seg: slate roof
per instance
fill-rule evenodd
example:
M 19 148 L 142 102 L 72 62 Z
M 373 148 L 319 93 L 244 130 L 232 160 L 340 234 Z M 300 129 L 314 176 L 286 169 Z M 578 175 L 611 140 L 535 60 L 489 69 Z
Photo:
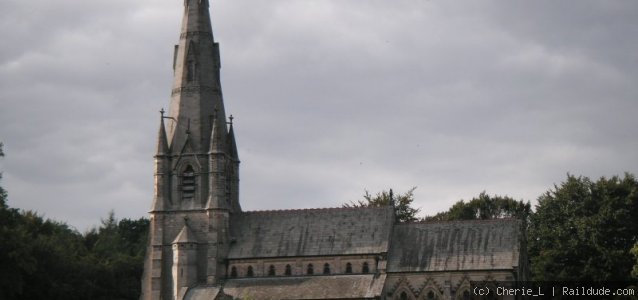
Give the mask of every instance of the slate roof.
M 395 225 L 393 230 L 390 251 L 388 255 L 388 261 L 387 272 L 445 271 L 468 270 L 509 269 L 518 265 L 519 260 L 520 226 L 520 221 L 513 219 L 501 219 L 497 220 L 459 221 L 401 224 Z
M 243 212 L 231 217 L 231 236 L 235 239 L 231 244 L 229 255 L 229 259 L 272 257 L 367 254 L 388 252 L 390 234 L 394 218 L 393 209 L 389 207 L 377 207 L 375 208 L 339 208 L 269 211 Z
M 201 287 L 196 287 L 189 289 L 184 298 L 184 300 L 215 300 L 220 291 L 220 287 L 204 286 L 199 286 Z
M 382 291 L 386 275 L 375 276 L 371 275 L 349 275 L 290 277 L 238 279 L 229 280 L 224 284 L 223 293 L 241 299 L 261 299 L 259 300 L 280 299 L 371 299 L 380 296 Z

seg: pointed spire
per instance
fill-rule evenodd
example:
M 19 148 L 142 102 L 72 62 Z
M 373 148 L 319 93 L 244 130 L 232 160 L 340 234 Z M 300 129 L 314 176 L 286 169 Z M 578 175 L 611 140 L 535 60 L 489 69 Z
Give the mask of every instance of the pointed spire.
M 226 152 L 225 141 L 224 137 L 225 135 L 225 125 L 219 121 L 224 120 L 217 117 L 217 109 L 216 109 L 212 119 L 213 124 L 211 134 L 210 142 L 209 153 L 222 153 Z
M 180 39 L 174 55 L 174 76 L 169 113 L 170 117 L 174 118 L 174 123 L 166 129 L 169 143 L 174 150 L 178 150 L 176 145 L 183 145 L 186 137 L 185 131 L 189 129 L 191 136 L 193 149 L 199 153 L 205 153 L 210 145 L 211 130 L 210 117 L 217 106 L 219 110 L 218 115 L 223 120 L 225 116 L 220 77 L 219 45 L 214 41 L 210 16 L 208 0 L 184 0 L 184 11 Z
M 212 36 L 212 29 L 209 11 L 209 5 L 208 0 L 185 0 L 184 3 L 185 9 L 182 26 L 182 35 L 189 33 L 193 33 L 200 34 L 204 33 Z
M 233 122 L 234 117 L 231 114 L 229 118 L 230 119 L 229 126 L 230 126 L 228 135 L 229 155 L 230 153 L 232 159 L 237 161 L 239 160 L 237 148 L 235 139 L 234 135 Z
M 161 116 L 160 119 L 160 126 L 158 134 L 158 139 L 156 151 L 156 155 L 158 156 L 163 155 L 167 155 L 169 154 L 169 150 L 165 128 L 164 121 L 164 110 L 163 107 L 160 111 Z

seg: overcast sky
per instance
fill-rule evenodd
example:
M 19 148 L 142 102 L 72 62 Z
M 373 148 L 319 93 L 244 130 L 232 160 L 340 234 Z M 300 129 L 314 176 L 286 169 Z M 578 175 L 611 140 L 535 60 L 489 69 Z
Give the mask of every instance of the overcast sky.
M 445 210 L 454 202 L 476 196 L 482 191 L 531 201 L 566 178 L 567 173 L 595 178 L 638 171 L 638 1 L 574 1 L 277 0 L 259 1 L 217 0 L 211 6 L 214 34 L 221 47 L 223 91 L 228 114 L 233 114 L 241 164 L 240 200 L 244 210 L 334 207 L 360 198 L 366 189 L 373 193 L 391 188 L 401 193 L 416 185 L 415 204 L 426 215 Z M 173 45 L 178 42 L 183 0 L 1 0 L 0 5 L 0 141 L 4 142 L 6 156 L 0 164 L 11 207 L 34 210 L 84 231 L 114 210 L 117 218 L 146 216 L 151 204 L 153 187 L 152 162 L 160 109 L 168 106 L 171 90 Z

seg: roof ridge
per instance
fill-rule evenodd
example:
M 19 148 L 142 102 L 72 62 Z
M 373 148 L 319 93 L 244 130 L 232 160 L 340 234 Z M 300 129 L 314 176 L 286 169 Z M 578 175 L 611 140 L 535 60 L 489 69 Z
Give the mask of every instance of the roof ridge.
M 520 219 L 512 217 L 507 217 L 507 218 L 485 219 L 458 220 L 425 220 L 413 222 L 403 223 L 397 224 L 399 225 L 422 224 L 429 224 L 452 223 L 483 223 L 498 222 L 515 221 L 520 220 Z
M 330 211 L 346 211 L 351 210 L 382 209 L 386 209 L 390 206 L 381 206 L 379 207 L 334 207 L 312 208 L 286 209 L 261 210 L 246 211 L 242 211 L 241 213 L 246 214 L 263 214 L 276 213 L 297 212 L 316 212 L 321 211 L 319 212 Z

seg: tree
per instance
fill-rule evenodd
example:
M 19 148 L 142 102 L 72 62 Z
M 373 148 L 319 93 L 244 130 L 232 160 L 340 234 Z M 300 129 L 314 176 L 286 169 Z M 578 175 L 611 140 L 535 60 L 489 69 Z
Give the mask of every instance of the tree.
M 623 178 L 615 176 L 609 179 L 601 178 L 595 182 L 586 177 L 576 177 L 568 174 L 567 180 L 539 197 L 535 213 L 532 217 L 529 233 L 529 255 L 531 259 L 531 267 L 534 280 L 572 280 L 617 281 L 629 280 L 633 265 L 635 261 L 629 252 L 638 239 L 638 183 L 633 175 L 625 174 Z
M 2 209 L 6 208 L 6 203 L 7 193 L 0 185 L 0 209 Z M 3 143 L 1 141 L 0 143 L 0 158 L 4 157 L 3 147 Z M 2 179 L 2 172 L 0 172 L 0 179 Z
M 491 196 L 484 191 L 478 196 L 467 202 L 461 200 L 454 204 L 448 211 L 439 213 L 433 216 L 428 216 L 423 220 L 430 221 L 470 220 L 487 219 L 510 218 L 516 218 L 522 220 L 527 224 L 531 213 L 531 205 L 529 202 L 517 201 L 510 197 L 506 196 L 499 196 L 497 195 Z
M 412 222 L 417 220 L 416 216 L 420 210 L 420 208 L 413 208 L 411 205 L 414 200 L 413 192 L 417 187 L 413 187 L 403 194 L 395 195 L 392 190 L 380 192 L 373 196 L 366 190 L 362 200 L 354 201 L 343 205 L 343 207 L 378 207 L 389 206 L 391 205 L 395 207 L 395 212 L 398 222 Z
M 636 242 L 636 243 L 632 249 L 631 252 L 635 259 L 635 263 L 633 267 L 632 274 L 633 277 L 638 279 L 638 242 Z

